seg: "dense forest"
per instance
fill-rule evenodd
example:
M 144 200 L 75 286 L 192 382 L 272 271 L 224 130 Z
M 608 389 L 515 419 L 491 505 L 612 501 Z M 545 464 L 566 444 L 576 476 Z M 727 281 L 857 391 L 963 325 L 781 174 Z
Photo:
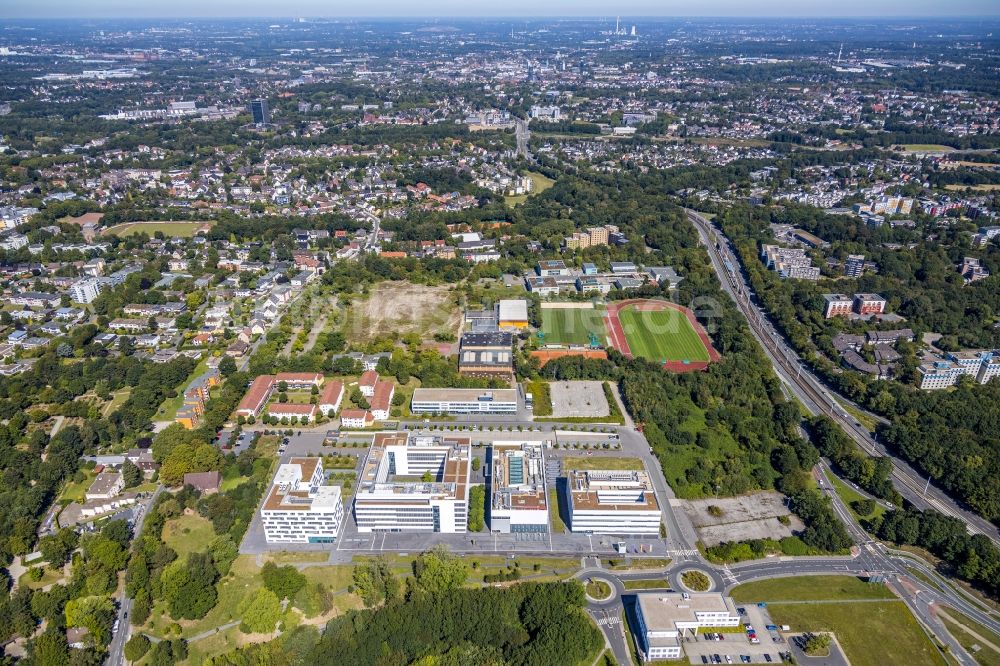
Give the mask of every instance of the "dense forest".
M 310 665 L 367 666 L 405 666 L 412 663 L 424 666 L 460 666 L 466 664 L 489 666 L 571 666 L 592 660 L 603 643 L 601 635 L 584 612 L 585 599 L 581 583 L 520 584 L 505 588 L 449 589 L 433 593 L 414 583 L 404 597 L 372 610 L 353 611 L 330 622 L 320 638 L 311 628 L 298 629 L 272 642 L 246 648 L 210 660 L 210 666 L 306 666 Z
M 964 381 L 951 391 L 921 391 L 904 383 L 913 380 L 917 359 L 912 345 L 901 346 L 900 381 L 878 381 L 839 368 L 830 340 L 837 331 L 860 332 L 878 325 L 826 320 L 822 317 L 821 292 L 835 288 L 802 280 L 780 280 L 757 259 L 758 243 L 768 239 L 767 222 L 793 223 L 849 250 L 867 251 L 879 263 L 880 273 L 859 278 L 853 290 L 880 293 L 889 300 L 889 308 L 904 315 L 918 336 L 928 330 L 946 335 L 935 344 L 945 348 L 1000 347 L 1000 330 L 993 324 L 1000 309 L 1000 277 L 996 276 L 965 286 L 952 264 L 971 249 L 954 250 L 938 244 L 921 244 L 914 252 L 882 251 L 869 230 L 856 222 L 801 207 L 771 212 L 735 207 L 719 217 L 724 229 L 741 253 L 742 264 L 766 310 L 791 343 L 833 388 L 891 421 L 891 425 L 879 427 L 879 439 L 985 518 L 1000 520 L 1000 384 L 994 381 L 986 386 Z M 990 247 L 980 252 L 986 264 L 1000 269 L 1000 248 Z M 851 285 L 839 281 L 836 291 L 852 291 Z

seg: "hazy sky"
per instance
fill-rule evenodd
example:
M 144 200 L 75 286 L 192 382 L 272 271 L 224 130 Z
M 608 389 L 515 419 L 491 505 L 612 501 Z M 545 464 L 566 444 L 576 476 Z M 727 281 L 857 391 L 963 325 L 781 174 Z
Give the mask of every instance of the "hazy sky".
M 367 0 L 363 2 L 339 0 L 0 0 L 0 18 L 127 17 L 178 17 L 317 16 L 420 17 L 443 16 L 604 16 L 618 14 L 625 16 L 836 16 L 843 17 L 866 16 L 892 17 L 943 16 L 1000 16 L 1000 0 L 620 0 L 616 2 L 592 0 L 505 0 L 501 2 L 478 2 L 472 0 Z

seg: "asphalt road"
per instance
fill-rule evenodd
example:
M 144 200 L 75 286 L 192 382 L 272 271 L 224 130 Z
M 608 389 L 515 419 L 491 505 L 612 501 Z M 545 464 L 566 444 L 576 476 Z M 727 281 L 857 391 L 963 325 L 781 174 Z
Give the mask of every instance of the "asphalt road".
M 130 637 L 130 622 L 126 619 L 130 614 L 134 601 L 123 593 L 117 617 L 118 623 L 118 630 L 114 635 L 108 649 L 108 655 L 105 666 L 119 666 L 125 663 L 123 653 L 124 645 Z M 143 524 L 148 511 L 155 503 L 158 496 L 163 491 L 163 486 L 159 485 L 147 502 L 133 528 L 133 536 L 138 537 L 141 533 Z
M 530 135 L 529 125 L 528 121 L 521 119 L 515 119 L 515 132 L 517 147 L 517 154 L 526 159 L 530 159 L 530 154 L 528 150 L 528 146 Z
M 814 414 L 824 414 L 837 422 L 861 449 L 870 455 L 891 457 L 894 469 L 892 476 L 896 488 L 908 502 L 921 509 L 931 508 L 964 521 L 971 532 L 986 535 L 1000 546 L 1000 530 L 989 521 L 966 509 L 940 489 L 931 484 L 907 462 L 899 458 L 879 444 L 873 434 L 858 423 L 834 398 L 831 392 L 803 363 L 781 334 L 750 300 L 751 287 L 739 268 L 740 264 L 728 239 L 706 219 L 689 209 L 687 214 L 697 230 L 701 240 L 708 250 L 711 261 L 725 290 L 732 297 L 750 325 L 751 330 L 771 360 L 777 373 L 799 401 Z M 725 267 L 726 259 L 736 268 L 731 274 Z M 720 247 L 716 248 L 716 238 Z

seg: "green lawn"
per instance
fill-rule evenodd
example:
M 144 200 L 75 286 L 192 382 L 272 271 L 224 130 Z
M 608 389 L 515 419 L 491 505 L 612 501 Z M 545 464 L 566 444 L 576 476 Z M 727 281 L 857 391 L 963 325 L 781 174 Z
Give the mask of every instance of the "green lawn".
M 595 456 L 591 457 L 581 457 L 571 456 L 562 459 L 564 469 L 569 470 L 631 470 L 644 471 L 645 467 L 639 458 Z
M 505 202 L 508 206 L 512 206 L 525 202 L 529 196 L 537 195 L 553 186 L 555 181 L 547 177 L 540 173 L 534 172 L 528 172 L 528 176 L 531 180 L 533 184 L 530 194 L 511 196 L 504 196 Z
M 710 357 L 707 350 L 684 313 L 675 310 L 645 311 L 636 310 L 633 305 L 620 311 L 619 317 L 630 348 L 632 355 L 654 361 L 709 361 Z
M 826 576 L 815 575 L 778 578 L 741 585 L 733 589 L 731 595 L 734 600 L 740 602 L 765 602 L 822 600 L 841 601 L 864 599 L 896 599 L 891 591 L 883 585 L 871 584 L 853 576 Z
M 83 470 L 85 475 L 84 480 L 78 483 L 70 482 L 65 486 L 60 496 L 59 500 L 66 503 L 73 502 L 83 503 L 85 499 L 84 495 L 96 476 L 96 473 L 91 470 Z
M 216 536 L 211 521 L 197 515 L 184 515 L 167 521 L 163 529 L 163 541 L 177 553 L 179 558 L 184 559 L 189 553 L 203 551 Z
M 539 339 L 545 344 L 580 345 L 590 345 L 592 335 L 599 346 L 605 344 L 606 332 L 603 310 L 589 307 L 585 308 L 542 308 L 542 326 L 541 330 L 543 337 Z
M 837 476 L 830 474 L 835 491 L 840 498 L 848 507 L 851 512 L 856 518 L 870 520 L 875 517 L 880 517 L 885 513 L 886 509 L 876 501 L 875 509 L 872 515 L 866 516 L 861 516 L 856 513 L 851 505 L 851 502 L 862 500 L 866 498 L 849 486 Z
M 796 632 L 833 631 L 849 659 L 856 666 L 878 666 L 903 663 L 942 664 L 946 662 L 901 600 L 896 599 L 886 587 L 867 583 L 856 578 L 844 576 L 799 576 L 748 583 L 734 588 L 730 596 L 739 603 L 766 601 L 772 619 L 777 625 L 787 624 Z M 819 600 L 825 603 L 800 603 Z
M 176 395 L 172 398 L 167 398 L 160 406 L 154 420 L 163 421 L 173 421 L 178 410 L 183 404 L 185 388 L 196 378 L 207 371 L 207 355 L 201 359 L 192 372 L 181 384 L 175 387 Z
M 548 501 L 551 529 L 553 533 L 566 533 L 567 527 L 562 519 L 559 508 L 559 495 L 557 489 L 551 488 L 548 492 Z
M 660 578 L 656 579 L 624 580 L 623 583 L 625 590 L 669 589 L 671 587 L 670 582 L 664 578 Z
M 943 613 L 939 613 L 939 618 L 953 637 L 975 658 L 976 662 L 982 666 L 1000 666 L 1000 637 L 989 629 L 961 614 L 949 608 Z
M 941 144 L 902 144 L 903 149 L 907 151 L 922 152 L 938 151 L 939 152 L 951 152 L 955 150 L 953 147 Z
M 62 568 L 54 569 L 44 566 L 42 578 L 38 581 L 32 581 L 28 572 L 22 574 L 19 580 L 19 585 L 30 588 L 34 590 L 53 584 L 61 580 L 63 576 Z
M 197 222 L 139 222 L 123 224 L 108 228 L 102 233 L 106 234 L 112 234 L 124 237 L 144 232 L 152 237 L 156 231 L 160 231 L 167 237 L 193 237 L 197 230 L 203 227 L 212 225 L 211 221 L 199 221 Z
M 131 392 L 131 388 L 126 388 L 113 393 L 111 401 L 104 405 L 102 412 L 102 416 L 107 417 L 121 406 L 128 398 Z

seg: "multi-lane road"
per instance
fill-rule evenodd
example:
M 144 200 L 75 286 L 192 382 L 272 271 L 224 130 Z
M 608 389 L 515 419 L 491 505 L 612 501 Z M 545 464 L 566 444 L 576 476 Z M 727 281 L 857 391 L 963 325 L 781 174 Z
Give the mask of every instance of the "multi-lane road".
M 714 224 L 694 211 L 686 210 L 688 218 L 693 222 L 701 240 L 708 250 L 711 262 L 725 290 L 733 299 L 748 322 L 752 332 L 766 352 L 779 376 L 796 398 L 814 414 L 823 414 L 836 421 L 862 450 L 873 456 L 887 456 L 893 460 L 893 480 L 896 488 L 908 502 L 920 509 L 934 509 L 944 514 L 961 519 L 972 533 L 984 534 L 1000 546 L 1000 532 L 994 524 L 967 509 L 931 483 L 908 463 L 878 443 L 876 437 L 849 414 L 826 386 L 810 371 L 784 338 L 752 300 L 752 288 L 741 270 L 739 261 L 731 243 Z
M 530 139 L 529 121 L 519 118 L 515 120 L 515 133 L 517 148 L 517 155 L 526 159 L 530 159 L 530 154 L 528 149 L 529 137 Z

